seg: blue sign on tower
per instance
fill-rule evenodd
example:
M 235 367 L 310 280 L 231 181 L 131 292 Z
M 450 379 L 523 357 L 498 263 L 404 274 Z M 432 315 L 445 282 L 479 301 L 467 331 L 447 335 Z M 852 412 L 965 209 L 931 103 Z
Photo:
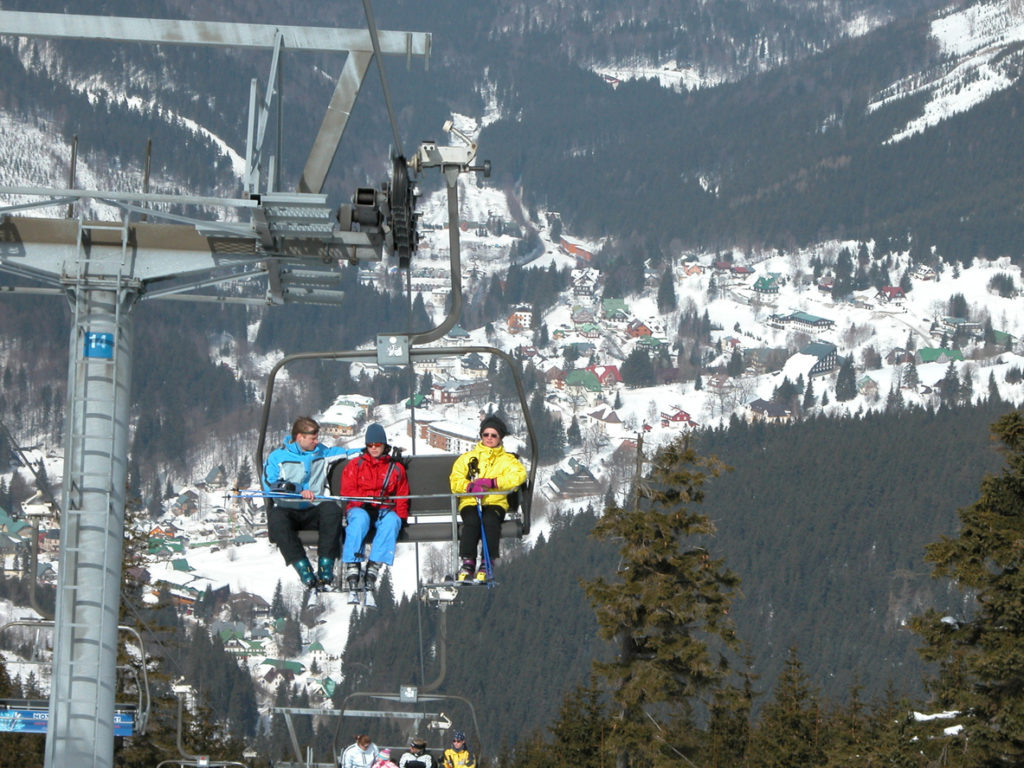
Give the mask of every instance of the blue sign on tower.
M 84 354 L 85 358 L 91 358 L 112 359 L 114 350 L 114 335 L 110 333 L 87 332 L 85 335 Z

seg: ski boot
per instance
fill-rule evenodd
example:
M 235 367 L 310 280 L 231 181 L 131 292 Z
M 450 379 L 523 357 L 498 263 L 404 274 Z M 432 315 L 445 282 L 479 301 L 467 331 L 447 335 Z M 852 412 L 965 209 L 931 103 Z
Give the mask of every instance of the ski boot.
M 307 558 L 302 558 L 292 564 L 297 572 L 303 585 L 308 589 L 316 589 L 318 582 L 317 578 L 313 571 L 311 564 Z
M 334 558 L 320 557 L 318 563 L 318 574 L 317 572 L 318 588 L 320 591 L 329 592 L 334 590 Z
M 348 600 L 349 604 L 359 604 L 361 588 L 360 584 L 361 578 L 361 570 L 359 562 L 345 563 L 344 569 L 345 587 L 348 592 Z

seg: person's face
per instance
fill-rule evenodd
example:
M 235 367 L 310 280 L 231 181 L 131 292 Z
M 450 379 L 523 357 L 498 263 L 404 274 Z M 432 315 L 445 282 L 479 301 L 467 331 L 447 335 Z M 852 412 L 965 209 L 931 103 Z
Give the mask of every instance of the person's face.
M 301 449 L 305 451 L 309 451 L 316 447 L 319 435 L 318 431 L 313 431 L 309 432 L 299 432 L 296 437 L 296 441 Z
M 453 740 L 453 745 L 455 749 L 459 750 L 463 749 L 465 744 L 465 740 Z
M 380 457 L 384 453 L 386 446 L 384 443 L 368 443 L 366 447 L 368 454 L 373 457 Z
M 481 432 L 481 442 L 488 447 L 495 447 L 501 443 L 501 436 L 494 428 L 488 427 Z

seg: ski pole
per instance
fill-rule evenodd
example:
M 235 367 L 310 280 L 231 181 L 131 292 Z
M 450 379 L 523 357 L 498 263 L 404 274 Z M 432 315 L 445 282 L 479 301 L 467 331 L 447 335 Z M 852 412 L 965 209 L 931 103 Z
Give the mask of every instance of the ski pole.
M 311 501 L 348 501 L 363 502 L 386 506 L 390 501 L 398 499 L 411 499 L 416 497 L 412 496 L 389 495 L 387 498 L 377 497 L 330 495 L 315 495 Z M 295 492 L 265 491 L 237 491 L 233 494 L 225 494 L 225 498 L 250 499 L 268 498 L 272 499 L 276 498 L 296 500 L 302 500 L 301 493 Z
M 483 561 L 488 580 L 493 579 L 493 568 L 488 546 L 482 511 L 482 506 L 480 497 L 476 497 L 476 504 L 480 526 Z

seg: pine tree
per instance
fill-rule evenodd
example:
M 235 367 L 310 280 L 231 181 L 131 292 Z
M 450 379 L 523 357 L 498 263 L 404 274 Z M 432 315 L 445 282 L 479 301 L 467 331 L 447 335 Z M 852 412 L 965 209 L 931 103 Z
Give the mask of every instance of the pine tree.
M 951 584 L 973 596 L 974 609 L 968 617 L 956 619 L 934 609 L 914 618 L 911 627 L 923 639 L 922 655 L 925 660 L 939 663 L 939 675 L 929 683 L 937 707 L 960 712 L 965 766 L 1016 765 L 1024 763 L 1024 665 L 1020 659 L 1024 644 L 1024 550 L 1020 545 L 1024 538 L 1024 414 L 1018 410 L 999 418 L 992 427 L 992 435 L 1001 442 L 1007 461 L 1002 474 L 984 478 L 977 501 L 959 510 L 960 532 L 955 538 L 944 537 L 927 547 L 925 559 L 934 564 L 933 577 L 951 579 Z
M 252 472 L 250 463 L 248 457 L 245 457 L 242 463 L 236 478 L 236 487 L 240 489 L 249 488 L 252 484 Z
M 574 448 L 582 445 L 582 436 L 578 420 L 575 414 L 573 416 L 571 422 L 566 431 L 567 445 Z
M 990 376 L 988 384 L 988 399 L 990 403 L 996 405 L 1001 402 L 1001 398 L 997 384 L 994 376 L 994 372 L 990 372 Z
M 734 349 L 726 366 L 726 371 L 729 376 L 735 378 L 743 373 L 744 367 L 742 356 L 738 349 Z
M 904 406 L 904 400 L 901 389 L 894 386 L 892 386 L 887 396 L 886 403 L 886 411 L 900 411 Z
M 816 691 L 811 687 L 795 649 L 791 649 L 775 688 L 773 699 L 766 704 L 753 738 L 747 764 L 753 768 L 786 768 L 824 765 L 826 761 L 822 746 L 824 735 L 822 727 L 822 715 Z
M 674 278 L 671 267 L 666 267 L 662 275 L 657 295 L 657 304 L 659 313 L 663 314 L 667 314 L 676 310 L 677 306 L 677 298 L 674 286 Z
M 851 356 L 847 356 L 840 367 L 837 377 L 835 393 L 837 402 L 845 402 L 853 399 L 857 395 L 855 373 Z
M 653 364 L 647 351 L 642 348 L 638 347 L 633 350 L 622 364 L 620 371 L 624 385 L 633 388 L 651 386 L 655 384 L 655 377 Z
M 270 614 L 272 618 L 277 619 L 286 618 L 288 615 L 288 611 L 284 603 L 282 581 L 279 579 L 276 584 L 273 594 L 270 609 Z
M 298 656 L 302 649 L 301 631 L 299 622 L 294 617 L 289 617 L 285 619 L 280 644 L 282 654 L 286 658 L 294 658 Z
M 637 480 L 630 507 L 610 507 L 596 525 L 593 535 L 599 539 L 620 542 L 621 565 L 615 582 L 600 578 L 585 584 L 586 593 L 595 608 L 601 637 L 615 642 L 620 651 L 615 662 L 595 662 L 595 670 L 608 682 L 616 710 L 607 743 L 618 755 L 629 754 L 636 765 L 657 766 L 679 765 L 680 755 L 693 754 L 700 743 L 693 710 L 698 696 L 719 686 L 729 665 L 722 653 L 736 642 L 728 611 L 739 580 L 718 560 L 713 560 L 704 545 L 716 529 L 711 521 L 689 507 L 702 502 L 704 481 L 721 473 L 722 465 L 716 458 L 700 458 L 686 439 L 681 437 L 656 454 L 649 477 Z M 638 459 L 642 458 L 642 438 L 638 447 Z
M 816 399 L 813 388 L 813 381 L 809 380 L 807 384 L 802 402 L 802 408 L 805 413 L 814 407 L 816 403 Z
M 919 385 L 919 377 L 915 363 L 911 361 L 905 365 L 902 377 L 904 386 L 915 391 Z
M 557 719 L 550 728 L 556 742 L 549 749 L 546 764 L 570 765 L 576 768 L 603 768 L 610 763 L 603 756 L 600 748 L 611 726 L 605 710 L 599 685 L 592 678 L 587 686 L 578 685 L 565 696 Z
M 962 374 L 959 391 L 960 402 L 965 405 L 969 406 L 973 403 L 974 395 L 974 383 L 972 371 L 969 367 L 965 367 Z
M 726 686 L 715 691 L 710 709 L 707 743 L 704 752 L 706 756 L 704 763 L 708 768 L 730 768 L 744 764 L 751 734 L 750 717 L 754 694 L 753 684 L 755 679 L 749 668 L 751 661 L 748 657 L 747 661 L 748 669 L 743 676 L 743 687 Z
M 954 363 L 950 361 L 942 380 L 940 380 L 938 388 L 941 400 L 945 405 L 950 406 L 956 405 L 960 399 L 961 383 Z

